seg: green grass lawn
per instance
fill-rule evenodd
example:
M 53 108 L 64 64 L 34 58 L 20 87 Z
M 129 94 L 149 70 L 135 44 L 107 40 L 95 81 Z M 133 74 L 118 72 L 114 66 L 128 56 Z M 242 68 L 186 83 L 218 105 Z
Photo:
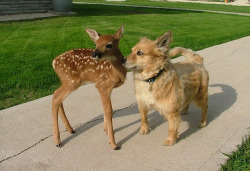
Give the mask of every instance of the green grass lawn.
M 166 7 L 171 8 L 191 9 L 202 10 L 220 11 L 227 12 L 247 13 L 250 13 L 250 6 L 235 6 L 223 4 L 205 4 L 199 3 L 181 2 L 177 2 L 159 1 L 161 2 L 146 0 L 127 0 L 123 2 L 108 2 L 104 0 L 72 0 L 75 2 L 84 2 L 99 3 L 114 4 L 118 4 L 123 5 L 121 4 L 130 5 L 150 6 Z
M 202 49 L 250 35 L 250 17 L 243 16 L 219 14 L 198 12 L 156 9 L 149 9 L 126 7 L 118 7 L 94 5 L 79 5 L 73 4 L 73 10 L 79 14 L 73 17 L 62 17 L 38 20 L 14 22 L 0 22 L 0 105 L 0 109 L 6 108 L 45 96 L 51 94 L 60 85 L 59 80 L 53 70 L 51 62 L 58 55 L 70 49 L 77 48 L 94 48 L 94 45 L 84 30 L 86 27 L 95 29 L 104 34 L 114 33 L 124 22 L 125 25 L 125 33 L 120 44 L 121 50 L 125 56 L 129 54 L 131 49 L 142 36 L 147 37 L 154 40 L 168 30 L 173 30 L 174 39 L 171 46 L 181 46 L 195 50 Z M 245 156 L 247 156 L 247 165 L 246 170 L 249 170 L 249 140 L 243 148 L 246 153 L 237 153 L 233 159 L 241 159 L 236 163 L 244 163 Z M 234 167 L 230 165 L 221 168 L 224 170 L 241 170 L 239 166 L 234 169 L 230 169 Z M 237 12 L 243 12 L 246 8 L 235 7 Z M 132 3 L 146 5 L 143 1 L 134 2 Z M 232 7 L 222 7 L 225 8 L 229 9 Z M 161 3 L 165 5 L 169 3 Z M 155 5 L 161 4 L 152 3 Z
M 62 17 L 39 20 L 12 22 L 4 22 L 0 23 L 0 83 L 0 109 L 6 108 L 45 96 L 51 94 L 59 85 L 59 80 L 53 70 L 51 62 L 58 55 L 70 49 L 77 48 L 94 48 L 94 44 L 85 32 L 86 27 L 95 29 L 104 34 L 114 33 L 120 26 L 123 22 L 125 25 L 125 33 L 120 44 L 121 50 L 125 56 L 129 54 L 131 47 L 137 43 L 140 37 L 147 37 L 154 40 L 168 30 L 173 30 L 174 40 L 171 47 L 180 46 L 197 50 L 203 49 L 218 44 L 226 42 L 246 36 L 250 35 L 250 17 L 199 12 L 192 12 L 172 10 L 135 8 L 129 7 L 118 7 L 94 5 L 74 5 L 73 7 L 73 11 L 77 11 L 78 15 L 73 17 Z
M 229 158 L 225 165 L 222 165 L 221 170 L 222 171 L 249 171 L 250 169 L 250 137 L 248 134 L 248 137 L 247 137 L 243 140 L 242 145 L 239 145 L 238 148 L 239 149 L 231 154 L 224 154 Z

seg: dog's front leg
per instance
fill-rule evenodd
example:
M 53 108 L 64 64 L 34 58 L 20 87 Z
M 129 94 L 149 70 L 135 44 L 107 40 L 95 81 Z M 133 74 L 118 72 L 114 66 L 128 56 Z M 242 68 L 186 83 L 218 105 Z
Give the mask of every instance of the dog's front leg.
M 163 145 L 166 146 L 174 145 L 176 143 L 176 139 L 177 139 L 179 135 L 178 136 L 178 131 L 181 121 L 181 119 L 179 113 L 169 113 L 171 114 L 167 114 L 167 116 L 164 116 L 167 118 L 168 122 L 168 127 L 169 131 L 168 132 L 168 136 Z
M 141 125 L 140 134 L 143 135 L 148 134 L 150 130 L 148 124 L 148 109 L 144 106 L 139 103 L 138 102 L 138 107 L 140 112 L 141 118 Z

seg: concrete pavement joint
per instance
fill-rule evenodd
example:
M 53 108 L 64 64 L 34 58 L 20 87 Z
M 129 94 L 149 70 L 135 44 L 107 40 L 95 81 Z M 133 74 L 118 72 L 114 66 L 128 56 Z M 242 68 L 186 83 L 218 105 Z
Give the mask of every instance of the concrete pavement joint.
M 132 5 L 128 5 L 122 4 L 124 5 L 114 4 L 110 4 L 96 3 L 80 2 L 72 2 L 75 4 L 81 4 L 98 5 L 109 6 L 126 7 L 142 8 L 155 9 L 159 9 L 174 10 L 185 11 L 202 12 L 214 13 L 223 14 L 241 15 L 244 16 L 250 16 L 250 14 L 246 13 L 229 12 L 219 11 L 204 10 L 194 9 L 177 8 L 164 7 L 152 6 L 148 6 Z
M 204 66 L 209 66 L 209 65 L 217 62 L 225 59 L 226 58 L 227 58 L 235 54 L 235 52 L 244 47 L 242 46 L 236 49 L 231 53 L 230 54 L 219 59 L 209 63 Z
M 39 144 L 49 138 L 53 136 L 52 134 L 48 136 L 39 140 L 38 142 L 32 145 L 18 153 L 14 155 L 8 157 L 0 161 L 0 163 L 1 163 L 8 160 L 20 155 L 25 152 Z M 103 120 L 103 116 L 102 118 L 100 118 L 90 121 L 87 122 L 82 124 L 83 123 L 80 123 L 74 126 L 74 128 L 76 128 L 80 126 L 93 123 L 100 120 Z M 125 107 L 114 111 L 113 114 L 114 115 L 118 112 L 126 109 L 130 107 L 135 104 L 137 103 L 135 102 Z M 63 130 L 65 131 L 61 131 L 60 133 L 66 132 L 68 130 Z
M 53 135 L 50 135 L 46 137 L 41 139 L 36 143 L 22 151 L 14 155 L 8 157 L 0 161 L 0 163 L 1 163 L 17 156 L 18 156 L 23 153 L 35 146 L 39 144 L 45 140 L 52 136 Z
M 237 130 L 233 132 L 233 133 L 230 137 L 226 139 L 226 141 L 224 141 L 220 147 L 219 148 L 219 149 L 212 153 L 212 155 L 205 161 L 203 163 L 199 169 L 197 170 L 202 170 L 202 168 L 210 159 L 214 157 L 214 155 L 218 153 L 219 152 L 223 154 L 224 154 L 221 150 L 221 149 L 226 143 L 227 142 L 231 139 L 231 136 L 232 137 L 237 133 L 239 129 L 237 129 Z

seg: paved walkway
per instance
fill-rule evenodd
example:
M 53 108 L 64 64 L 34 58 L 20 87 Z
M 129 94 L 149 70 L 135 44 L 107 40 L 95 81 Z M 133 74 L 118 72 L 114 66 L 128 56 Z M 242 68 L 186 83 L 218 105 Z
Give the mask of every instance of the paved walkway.
M 62 16 L 74 16 L 78 14 L 74 12 L 64 13 L 52 11 L 50 11 L 46 13 L 37 13 L 25 14 L 21 14 L 5 15 L 0 15 L 0 21 L 17 21 L 30 20 L 39 19 L 55 17 Z
M 42 13 L 24 14 L 6 15 L 0 15 L 0 22 L 3 21 L 15 21 L 26 20 L 39 19 L 43 18 L 54 17 L 62 15 L 68 15 L 72 16 L 77 14 L 73 12 L 69 13 L 59 13 L 51 11 L 47 13 Z M 250 16 L 250 14 L 243 13 L 227 12 L 222 12 L 207 10 L 186 9 L 178 8 L 159 7 L 142 6 L 130 5 L 109 4 L 93 3 L 77 2 L 73 2 L 76 4 L 99 4 L 103 5 L 122 6 L 140 7 L 149 8 L 170 9 L 178 10 L 193 11 L 211 12 L 214 13 L 232 14 L 241 15 Z M 236 1 L 231 3 L 227 3 L 227 5 L 235 5 L 246 6 L 250 6 L 250 3 L 248 3 L 248 0 L 236 0 Z M 201 3 L 215 3 L 215 2 L 194 1 L 185 0 L 168 0 L 171 1 L 176 1 L 180 2 L 180 1 L 184 2 Z M 226 4 L 224 3 L 219 3 L 217 1 L 216 4 Z
M 110 148 L 107 138 L 103 130 L 103 112 L 100 99 L 97 91 L 93 85 L 87 85 L 82 87 L 68 97 L 65 101 L 65 109 L 70 122 L 76 132 L 73 136 L 68 133 L 60 121 L 60 126 L 63 148 L 55 148 L 52 135 L 51 96 L 46 97 L 0 111 L 0 170 L 177 170 L 204 171 L 218 170 L 227 157 L 221 153 L 228 153 L 236 149 L 237 144 L 241 144 L 243 137 L 249 133 L 250 121 L 249 111 L 250 91 L 250 66 L 250 36 L 237 40 L 205 49 L 197 52 L 204 57 L 206 67 L 210 75 L 209 98 L 208 126 L 201 129 L 197 127 L 201 114 L 197 107 L 191 106 L 188 114 L 182 117 L 182 123 L 180 129 L 180 136 L 176 145 L 168 147 L 162 145 L 167 135 L 167 122 L 155 111 L 149 112 L 149 124 L 152 129 L 149 135 L 139 135 L 140 117 L 134 97 L 132 74 L 128 73 L 126 83 L 121 87 L 114 90 L 112 94 L 113 107 L 115 112 L 113 120 L 116 140 L 121 150 L 115 151 Z M 181 57 L 172 61 L 174 62 L 185 59 Z
M 250 13 L 242 13 L 232 12 L 216 11 L 210 10 L 194 9 L 177 8 L 167 7 L 162 7 L 152 6 L 136 5 L 117 4 L 107 4 L 99 3 L 83 2 L 73 2 L 76 4 L 94 4 L 99 5 L 110 6 L 127 7 L 132 7 L 141 8 L 158 9 L 174 10 L 187 11 L 204 12 L 212 13 L 229 14 L 237 15 L 250 16 Z M 186 2 L 188 2 L 187 0 Z
M 183 2 L 198 3 L 213 4 L 223 4 L 227 5 L 242 6 L 250 6 L 250 2 L 247 0 L 234 0 L 232 3 L 231 0 L 228 0 L 228 3 L 222 2 L 205 1 L 200 1 L 184 0 L 169 0 L 167 1 L 176 2 Z

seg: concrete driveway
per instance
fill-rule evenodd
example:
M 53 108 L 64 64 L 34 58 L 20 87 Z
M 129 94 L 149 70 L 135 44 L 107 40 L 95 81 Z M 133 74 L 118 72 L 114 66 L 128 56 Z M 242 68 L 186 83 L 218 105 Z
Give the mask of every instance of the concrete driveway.
M 168 147 L 162 145 L 164 140 L 167 136 L 167 122 L 157 111 L 151 111 L 149 115 L 149 124 L 152 130 L 149 135 L 139 135 L 140 123 L 140 115 L 138 111 L 134 95 L 132 74 L 128 73 L 126 83 L 121 87 L 113 91 L 112 100 L 114 111 L 114 117 L 113 121 L 116 141 L 121 148 L 118 152 L 110 148 L 107 137 L 103 130 L 103 112 L 100 98 L 97 91 L 93 85 L 86 85 L 77 90 L 66 99 L 64 105 L 68 118 L 76 132 L 73 136 L 66 131 L 61 121 L 60 128 L 63 147 L 58 149 L 54 144 L 52 133 L 51 101 L 52 95 L 0 111 L 0 170 L 181 170 L 218 170 L 221 164 L 225 162 L 227 157 L 221 153 L 228 153 L 236 149 L 237 144 L 241 144 L 243 136 L 249 133 L 250 119 L 250 36 L 244 38 L 202 50 L 198 52 L 204 57 L 206 67 L 210 74 L 209 101 L 208 123 L 207 127 L 201 129 L 197 127 L 201 116 L 201 110 L 192 105 L 187 115 L 182 116 L 182 123 L 180 129 L 180 137 L 176 145 Z M 181 57 L 172 61 L 182 60 L 185 58 Z

